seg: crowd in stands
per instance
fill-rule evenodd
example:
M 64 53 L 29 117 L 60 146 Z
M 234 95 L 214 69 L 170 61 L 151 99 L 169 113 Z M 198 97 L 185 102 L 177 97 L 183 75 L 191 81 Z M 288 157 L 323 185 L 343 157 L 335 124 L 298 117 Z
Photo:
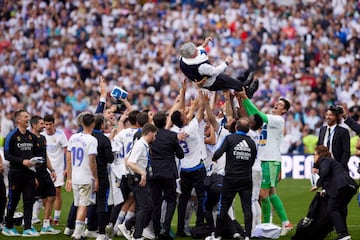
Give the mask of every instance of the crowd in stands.
M 98 88 L 100 75 L 106 78 L 109 93 L 115 84 L 129 91 L 128 100 L 135 108 L 156 111 L 170 109 L 178 95 L 184 76 L 178 65 L 178 49 L 185 42 L 192 41 L 199 44 L 209 35 L 214 39 L 206 48 L 211 62 L 215 65 L 223 61 L 226 55 L 233 55 L 234 63 L 227 68 L 227 74 L 238 77 L 246 71 L 256 71 L 260 84 L 259 89 L 252 99 L 265 113 L 281 95 L 291 101 L 293 106 L 287 120 L 283 153 L 311 153 L 308 147 L 304 147 L 303 137 L 317 132 L 324 122 L 324 113 L 328 106 L 334 104 L 343 105 L 354 119 L 359 120 L 360 75 L 360 0 L 316 0 L 300 1 L 294 6 L 279 5 L 274 1 L 260 1 L 240 0 L 226 1 L 208 0 L 156 1 L 116 0 L 71 0 L 34 1 L 24 0 L 19 1 L 2 1 L 0 25 L 0 84 L 1 132 L 3 136 L 11 127 L 12 112 L 22 107 L 32 115 L 54 114 L 58 126 L 66 131 L 68 137 L 77 130 L 76 115 L 85 110 L 94 111 L 99 100 Z M 197 95 L 196 85 L 187 80 L 187 101 Z M 217 113 L 223 108 L 224 98 L 220 95 L 216 107 Z M 112 104 L 108 97 L 107 107 Z

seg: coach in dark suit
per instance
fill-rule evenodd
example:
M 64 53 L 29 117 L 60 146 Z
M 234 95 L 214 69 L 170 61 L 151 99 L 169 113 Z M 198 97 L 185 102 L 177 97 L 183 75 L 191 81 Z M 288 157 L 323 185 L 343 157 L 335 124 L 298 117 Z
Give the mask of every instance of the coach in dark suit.
M 167 119 L 167 114 L 164 112 L 158 112 L 153 117 L 153 121 L 158 130 L 157 136 L 154 142 L 150 144 L 152 176 L 150 177 L 148 182 L 152 193 L 153 203 L 153 213 L 152 217 L 155 237 L 156 236 L 163 239 L 169 239 L 171 238 L 169 233 L 172 219 L 176 208 L 176 180 L 178 177 L 178 173 L 175 156 L 180 159 L 184 158 L 184 153 L 178 142 L 177 133 L 164 129 Z M 161 216 L 161 206 L 164 199 L 167 204 L 165 218 L 163 226 L 161 230 L 160 220 Z
M 343 112 L 341 107 L 334 106 L 330 106 L 326 113 L 325 119 L 327 124 L 320 129 L 319 137 L 317 145 L 323 145 L 327 147 L 332 155 L 336 161 L 340 162 L 344 169 L 348 172 L 348 163 L 350 156 L 350 138 L 348 130 L 346 128 L 339 126 L 339 125 Z
M 346 240 L 351 238 L 348 232 L 346 221 L 347 211 L 347 206 L 350 201 L 357 191 L 358 186 L 352 178 L 340 166 L 340 164 L 331 157 L 331 154 L 328 150 L 326 146 L 321 145 L 316 147 L 314 154 L 314 162 L 317 164 L 320 177 L 316 187 L 312 188 L 313 191 L 320 187 L 325 190 L 328 197 L 328 202 L 327 213 L 331 218 L 336 230 L 338 234 L 338 240 Z

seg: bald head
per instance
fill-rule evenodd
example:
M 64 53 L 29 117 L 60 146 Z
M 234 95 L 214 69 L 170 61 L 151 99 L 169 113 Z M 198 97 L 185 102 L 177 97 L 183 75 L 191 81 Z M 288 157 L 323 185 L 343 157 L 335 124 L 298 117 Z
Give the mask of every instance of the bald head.
M 237 131 L 241 131 L 247 133 L 249 130 L 249 119 L 247 117 L 243 117 L 239 119 L 236 123 L 236 129 Z

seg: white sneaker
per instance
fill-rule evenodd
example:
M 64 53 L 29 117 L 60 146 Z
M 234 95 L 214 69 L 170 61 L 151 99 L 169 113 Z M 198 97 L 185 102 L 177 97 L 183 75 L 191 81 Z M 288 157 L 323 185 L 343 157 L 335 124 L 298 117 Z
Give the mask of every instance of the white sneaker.
M 151 228 L 149 227 L 151 226 L 147 226 L 147 227 L 143 229 L 142 236 L 147 239 L 151 239 L 149 240 L 155 239 L 155 235 Z
M 110 223 L 106 225 L 105 230 L 106 235 L 110 238 L 113 238 L 114 234 L 114 230 L 113 225 L 114 224 Z
M 97 231 L 89 231 L 87 228 L 84 233 L 84 236 L 90 238 L 97 238 L 98 236 L 98 235 Z
M 95 239 L 98 240 L 109 240 L 112 239 L 107 236 L 108 235 L 103 234 L 98 234 L 97 238 Z
M 293 225 L 290 223 L 289 222 L 286 226 L 282 226 L 282 227 L 281 231 L 280 236 L 285 236 L 293 229 Z
M 72 240 L 78 240 L 82 239 L 82 236 L 80 235 L 76 235 L 75 233 L 71 235 Z
M 11 228 L 9 228 L 3 227 L 2 232 L 3 235 L 8 236 L 21 236 L 20 232 L 19 234 L 15 227 Z
M 74 233 L 74 229 L 69 229 L 71 228 L 67 227 L 64 229 L 64 235 L 70 236 Z
M 137 238 L 131 237 L 131 240 L 144 240 L 144 237 Z
M 124 237 L 124 236 L 120 230 L 119 229 L 116 233 L 116 236 L 120 237 Z
M 118 227 L 121 232 L 125 238 L 129 240 L 132 239 L 131 232 L 131 231 L 127 229 L 125 223 L 121 224 L 119 224 Z
M 46 227 L 42 227 L 40 233 L 41 234 L 43 235 L 44 233 L 44 235 L 47 234 L 55 235 L 60 233 L 60 230 L 57 230 L 52 227 L 53 226 L 50 226 Z
M 339 240 L 351 240 L 351 236 L 348 234 L 343 234 L 345 235 L 341 235 L 336 239 Z
M 205 240 L 221 240 L 221 237 L 217 237 L 216 239 L 215 234 L 216 233 L 212 232 L 211 235 L 206 237 Z
M 28 229 L 27 229 L 23 231 L 22 237 L 36 237 L 40 236 L 40 234 L 36 229 L 32 228 Z

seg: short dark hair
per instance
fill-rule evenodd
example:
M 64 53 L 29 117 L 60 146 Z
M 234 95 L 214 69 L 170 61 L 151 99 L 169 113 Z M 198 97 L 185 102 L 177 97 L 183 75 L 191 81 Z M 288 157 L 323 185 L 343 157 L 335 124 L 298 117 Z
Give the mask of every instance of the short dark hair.
M 141 111 L 135 110 L 131 111 L 128 115 L 128 119 L 131 125 L 136 125 L 137 122 L 136 119 L 137 114 Z
M 285 98 L 281 97 L 282 98 L 278 99 L 284 102 L 284 107 L 286 110 L 287 111 L 290 109 L 291 105 L 289 101 Z
M 30 123 L 31 127 L 32 127 L 37 124 L 38 124 L 39 121 L 43 119 L 43 118 L 37 115 L 33 116 L 32 116 L 30 120 Z
M 319 157 L 319 159 L 325 157 L 331 157 L 331 154 L 329 150 L 326 146 L 322 145 L 318 145 L 315 149 L 315 150 L 317 153 Z
M 263 125 L 263 120 L 259 114 L 254 114 L 253 116 L 254 124 L 251 129 L 255 131 L 256 130 L 260 129 Z
M 94 129 L 99 130 L 101 129 L 102 124 L 106 123 L 105 122 L 105 119 L 103 114 L 101 113 L 96 113 L 95 115 L 94 122 L 95 120 L 95 125 Z
M 181 118 L 181 112 L 177 110 L 173 112 L 171 116 L 171 119 L 172 123 L 178 127 L 182 127 L 183 126 L 183 122 Z
M 46 114 L 48 115 L 45 115 L 43 119 L 45 123 L 46 122 L 50 122 L 54 123 L 55 121 L 55 119 L 53 115 L 49 114 Z
M 160 111 L 160 112 L 155 113 L 153 117 L 153 121 L 155 126 L 160 129 L 161 129 L 165 128 L 167 119 L 167 113 L 165 112 Z
M 137 114 L 136 117 L 136 122 L 138 123 L 139 127 L 143 127 L 147 122 L 148 124 L 149 119 L 148 114 L 147 112 L 141 112 Z
M 157 132 L 158 130 L 158 128 L 154 125 L 150 123 L 146 123 L 142 128 L 142 136 L 144 136 L 148 134 L 149 133 L 153 132 Z
M 82 118 L 82 123 L 84 127 L 88 127 L 95 121 L 95 117 L 94 114 L 90 113 L 85 113 Z

